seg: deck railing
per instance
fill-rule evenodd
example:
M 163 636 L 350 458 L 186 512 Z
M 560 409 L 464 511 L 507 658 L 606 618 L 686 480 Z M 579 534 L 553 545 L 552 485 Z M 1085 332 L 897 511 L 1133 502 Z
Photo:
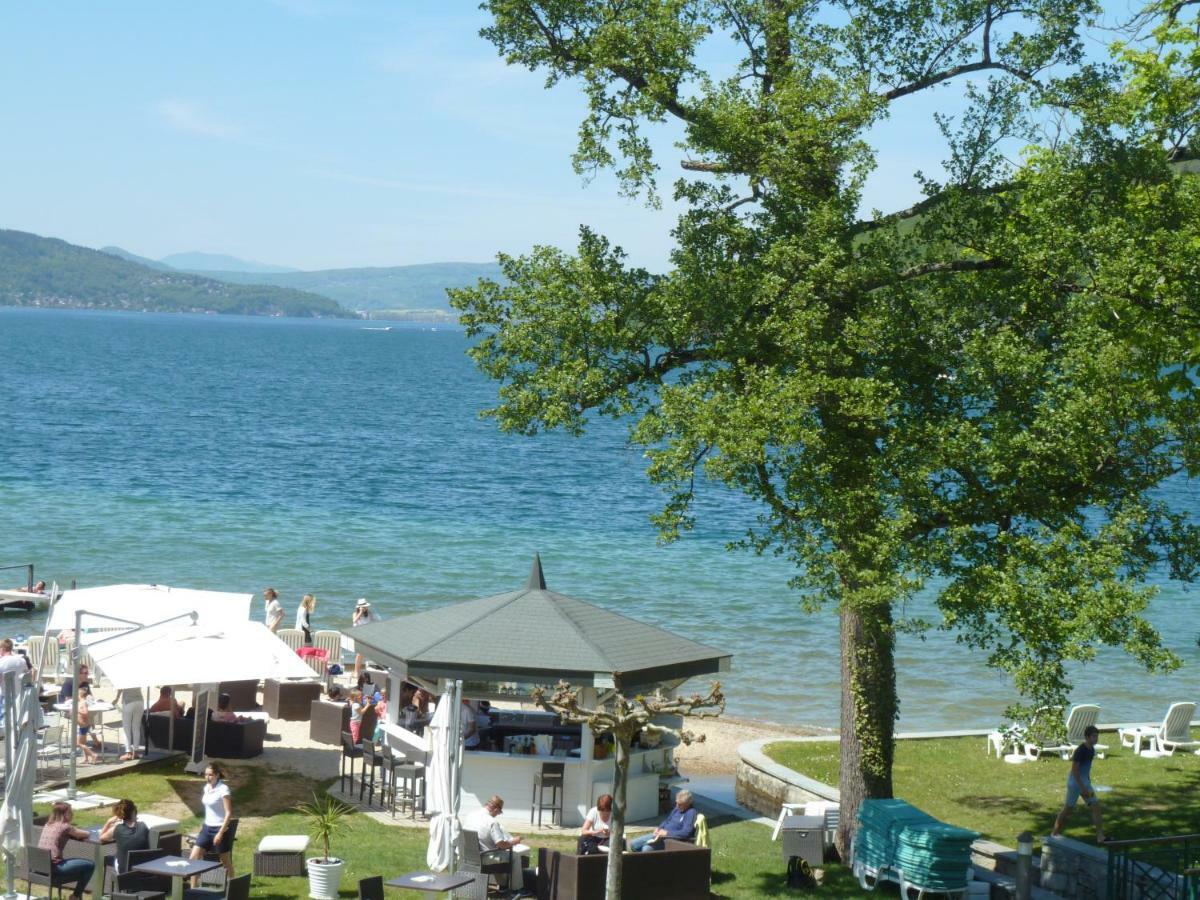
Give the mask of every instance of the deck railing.
M 1108 851 L 1108 900 L 1200 900 L 1200 833 L 1161 837 L 1107 842 L 1104 846 Z

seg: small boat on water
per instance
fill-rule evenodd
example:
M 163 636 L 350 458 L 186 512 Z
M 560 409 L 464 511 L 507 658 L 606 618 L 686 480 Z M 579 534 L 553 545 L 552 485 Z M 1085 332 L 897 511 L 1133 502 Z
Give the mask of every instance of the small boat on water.
M 37 609 L 47 609 L 51 595 L 43 593 L 36 593 L 23 590 L 11 589 L 13 590 L 0 590 L 0 611 L 31 611 Z

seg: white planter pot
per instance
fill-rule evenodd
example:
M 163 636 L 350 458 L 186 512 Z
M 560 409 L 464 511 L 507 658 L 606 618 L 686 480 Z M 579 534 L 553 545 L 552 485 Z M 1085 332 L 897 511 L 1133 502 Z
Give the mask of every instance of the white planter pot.
M 311 858 L 306 861 L 310 890 L 309 897 L 313 900 L 337 900 L 340 883 L 345 866 L 345 861 L 338 859 L 327 861 Z

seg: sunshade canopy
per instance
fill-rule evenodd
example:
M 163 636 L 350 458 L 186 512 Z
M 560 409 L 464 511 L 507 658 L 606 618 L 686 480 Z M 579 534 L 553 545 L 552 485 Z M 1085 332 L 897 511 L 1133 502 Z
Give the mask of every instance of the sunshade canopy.
M 232 623 L 248 621 L 253 595 L 169 587 L 164 585 L 123 584 L 66 591 L 52 609 L 47 627 L 51 632 L 74 629 L 76 610 L 82 610 L 95 615 L 84 615 L 82 623 L 82 630 L 100 629 L 106 630 L 121 626 L 102 617 L 114 617 L 141 624 L 155 623 L 167 618 L 192 612 L 198 615 L 198 624 L 220 627 Z
M 241 621 L 219 626 L 153 626 L 115 635 L 93 634 L 87 642 L 88 650 L 97 666 L 118 690 L 156 684 L 167 685 L 267 679 L 313 679 L 314 672 L 295 652 L 259 622 Z
M 547 589 L 538 557 L 524 589 L 420 612 L 356 628 L 350 634 L 359 653 L 405 669 L 411 675 L 432 680 L 451 677 L 549 684 L 563 678 L 572 684 L 629 690 L 729 670 L 730 654 Z

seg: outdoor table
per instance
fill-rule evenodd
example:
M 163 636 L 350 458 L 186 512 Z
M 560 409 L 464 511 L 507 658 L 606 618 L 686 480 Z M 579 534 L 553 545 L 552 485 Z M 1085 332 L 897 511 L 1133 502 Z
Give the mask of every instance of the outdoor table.
M 415 871 L 391 879 L 385 882 L 387 886 L 432 893 L 445 893 L 467 885 L 474 881 L 475 875 L 471 873 L 437 873 L 425 871 Z
M 100 897 L 103 892 L 105 873 L 104 859 L 105 855 L 105 848 L 110 842 L 101 842 L 99 838 L 103 826 L 98 825 L 83 829 L 89 836 L 86 843 L 92 846 L 94 868 L 89 889 L 94 897 Z
M 212 860 L 192 860 L 180 857 L 166 856 L 133 866 L 132 871 L 172 878 L 172 900 L 183 900 L 183 879 L 193 877 L 220 867 L 222 863 Z M 100 896 L 97 892 L 93 896 Z
M 117 708 L 111 703 L 104 701 L 96 701 L 88 703 L 89 720 L 95 723 L 93 727 L 97 736 L 100 748 L 99 753 L 102 757 L 104 753 L 103 720 L 104 713 L 113 711 Z M 68 700 L 67 702 L 54 704 L 54 709 L 60 712 L 70 714 L 73 704 Z M 78 736 L 78 726 L 73 720 L 70 724 L 71 746 L 75 746 Z

